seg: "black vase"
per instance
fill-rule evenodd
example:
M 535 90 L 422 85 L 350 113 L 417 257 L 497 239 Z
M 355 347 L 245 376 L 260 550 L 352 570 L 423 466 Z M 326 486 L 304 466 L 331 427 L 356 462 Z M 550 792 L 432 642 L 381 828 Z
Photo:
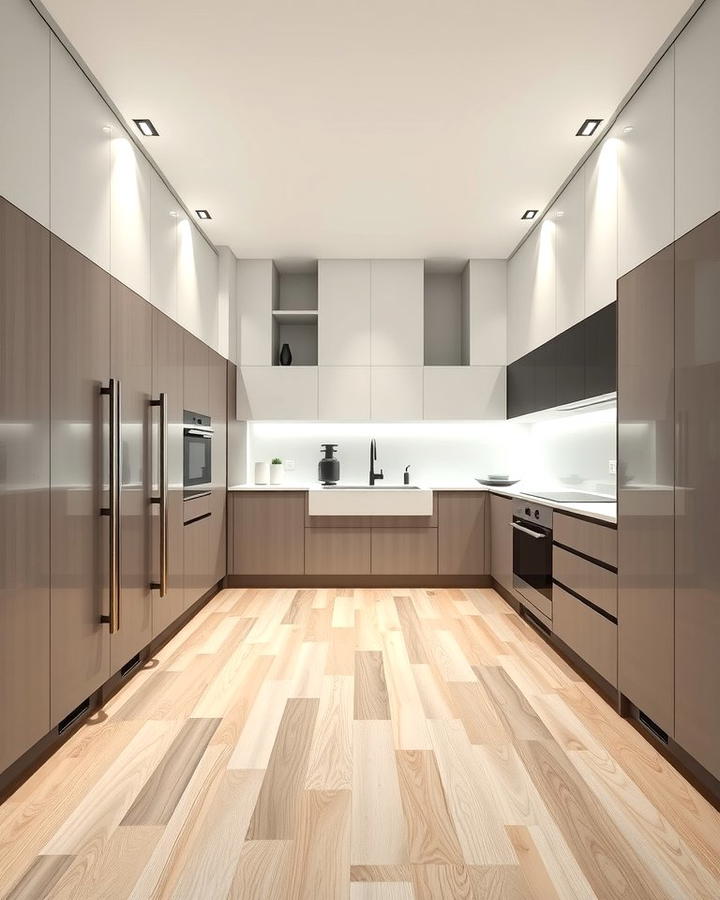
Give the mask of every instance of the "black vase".
M 279 359 L 281 366 L 288 366 L 292 364 L 292 354 L 288 343 L 284 343 L 281 348 Z

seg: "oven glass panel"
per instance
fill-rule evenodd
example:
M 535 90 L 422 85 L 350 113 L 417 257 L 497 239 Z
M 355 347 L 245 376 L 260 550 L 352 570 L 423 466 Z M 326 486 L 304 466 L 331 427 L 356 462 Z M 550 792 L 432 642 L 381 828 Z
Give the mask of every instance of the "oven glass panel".
M 211 478 L 211 438 L 185 433 L 184 442 L 184 483 L 186 487 L 202 485 L 209 485 Z
M 550 600 L 552 599 L 552 547 L 551 534 L 550 530 L 529 527 L 543 536 L 539 540 L 514 528 L 513 532 L 513 566 L 514 574 L 518 576 L 531 587 Z M 529 526 L 524 522 L 519 522 L 524 528 Z

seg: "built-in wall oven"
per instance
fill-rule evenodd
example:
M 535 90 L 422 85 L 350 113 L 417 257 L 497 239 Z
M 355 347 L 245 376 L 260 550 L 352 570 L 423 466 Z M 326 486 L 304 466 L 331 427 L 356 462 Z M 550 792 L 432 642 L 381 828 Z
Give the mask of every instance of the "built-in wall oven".
M 513 588 L 524 600 L 529 611 L 536 614 L 540 621 L 548 628 L 552 626 L 552 509 L 523 501 L 518 501 L 513 508 L 512 528 L 513 532 Z
M 183 419 L 184 427 L 184 439 L 183 456 L 184 486 L 186 495 L 210 490 L 212 478 L 212 441 L 213 431 L 210 417 L 190 411 L 185 410 Z

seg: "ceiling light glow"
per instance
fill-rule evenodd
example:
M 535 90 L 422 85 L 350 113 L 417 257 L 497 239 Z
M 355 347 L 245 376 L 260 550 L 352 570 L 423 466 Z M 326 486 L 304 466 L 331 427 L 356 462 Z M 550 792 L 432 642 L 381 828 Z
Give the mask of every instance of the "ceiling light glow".
M 133 121 L 140 132 L 144 137 L 157 136 L 160 134 L 150 119 L 145 118 L 143 119 L 133 119 Z
M 623 128 L 623 132 L 626 134 L 632 133 L 634 129 L 633 130 L 633 126 L 629 125 L 628 125 Z
M 600 126 L 603 121 L 602 119 L 597 119 L 587 118 L 582 124 L 576 134 L 576 136 L 592 136 Z

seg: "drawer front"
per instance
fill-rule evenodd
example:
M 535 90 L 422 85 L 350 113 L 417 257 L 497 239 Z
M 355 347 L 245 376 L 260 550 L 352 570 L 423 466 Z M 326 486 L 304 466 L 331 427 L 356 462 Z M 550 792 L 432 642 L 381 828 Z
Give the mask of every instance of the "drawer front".
M 617 626 L 579 600 L 556 585 L 553 594 L 553 632 L 571 649 L 613 686 L 617 687 Z
M 389 575 L 419 575 L 438 574 L 438 553 L 437 528 L 373 528 L 372 533 L 372 574 Z
M 553 549 L 553 578 L 584 598 L 613 616 L 617 616 L 617 574 L 556 546 Z
M 313 575 L 348 575 L 371 574 L 371 534 L 369 529 L 345 528 L 316 528 L 305 528 L 305 573 Z
M 617 567 L 617 529 L 589 522 L 559 513 L 555 513 L 553 517 L 553 538 L 557 542 L 607 564 Z
M 183 502 L 183 522 L 186 523 L 211 513 L 211 503 L 212 497 L 209 492 L 207 495 L 188 500 Z

